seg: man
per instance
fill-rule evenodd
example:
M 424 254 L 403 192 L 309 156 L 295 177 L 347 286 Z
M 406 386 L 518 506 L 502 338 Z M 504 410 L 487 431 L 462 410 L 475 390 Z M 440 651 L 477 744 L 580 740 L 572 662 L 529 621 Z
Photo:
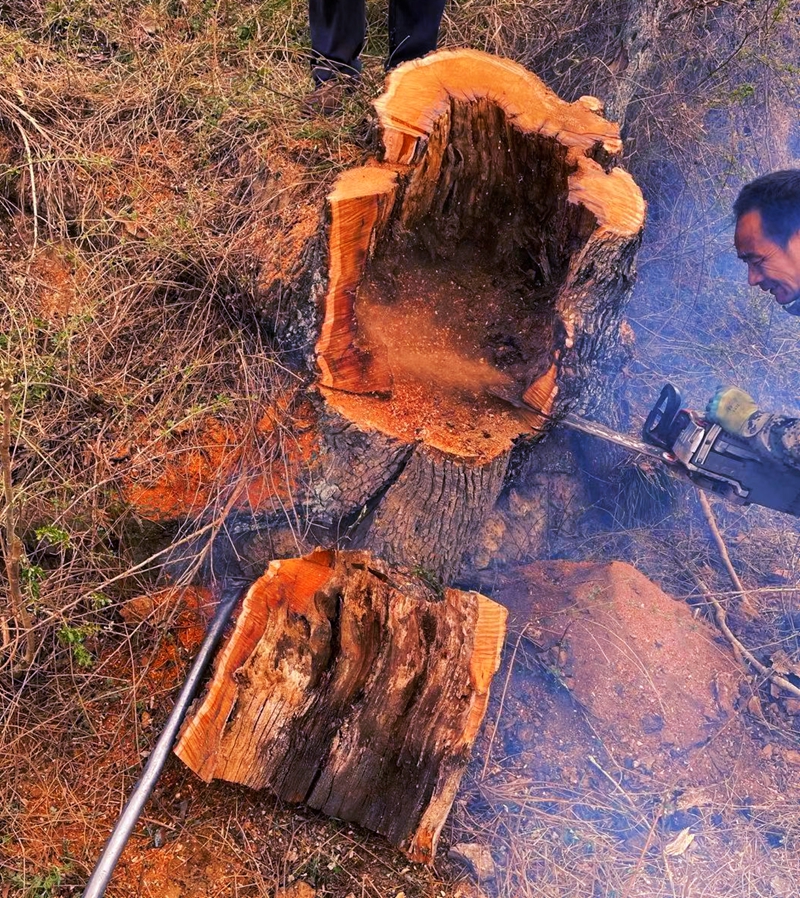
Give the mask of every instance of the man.
M 330 115 L 340 108 L 344 94 L 355 86 L 361 70 L 360 54 L 365 43 L 366 27 L 365 0 L 309 0 L 309 16 L 312 50 L 311 56 L 312 72 L 315 87 L 306 104 L 308 110 Z M 388 26 L 389 36 L 389 53 L 386 63 L 387 70 L 401 63 L 424 55 L 436 49 L 439 28 L 446 0 L 389 0 Z
M 800 169 L 774 172 L 757 178 L 742 189 L 734 205 L 736 224 L 734 240 L 738 256 L 748 265 L 748 283 L 772 294 L 778 304 L 790 314 L 800 316 Z M 709 403 L 706 412 L 707 418 L 717 423 L 726 431 L 752 440 L 761 451 L 794 466 L 800 466 L 800 419 L 762 412 L 750 395 L 735 387 L 721 387 Z

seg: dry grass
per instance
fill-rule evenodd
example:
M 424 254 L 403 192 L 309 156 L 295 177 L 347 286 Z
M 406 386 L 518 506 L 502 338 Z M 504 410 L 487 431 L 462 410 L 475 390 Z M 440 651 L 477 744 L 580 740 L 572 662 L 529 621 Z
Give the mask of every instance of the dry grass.
M 175 452 L 197 447 L 206 413 L 235 422 L 243 442 L 251 441 L 261 406 L 278 401 L 303 381 L 295 360 L 305 349 L 280 340 L 325 191 L 337 172 L 362 160 L 371 147 L 368 100 L 380 87 L 385 42 L 382 6 L 371 2 L 363 89 L 334 120 L 304 120 L 299 106 L 306 89 L 306 5 L 295 0 L 268 2 L 0 0 L 0 363 L 0 376 L 11 381 L 14 527 L 24 546 L 19 582 L 33 621 L 34 663 L 19 666 L 30 631 L 7 604 L 0 605 L 0 763 L 8 773 L 0 787 L 2 890 L 30 898 L 72 894 L 83 880 L 158 728 L 188 659 L 173 633 L 150 624 L 123 626 L 117 613 L 124 600 L 153 586 L 176 529 L 139 521 L 120 499 L 122 483 Z M 698 401 L 727 377 L 781 400 L 797 383 L 796 332 L 760 301 L 732 294 L 729 273 L 715 261 L 728 250 L 720 237 L 732 192 L 750 173 L 778 165 L 792 121 L 797 79 L 791 56 L 798 3 L 714 1 L 672 5 L 649 72 L 625 114 L 628 162 L 650 201 L 651 223 L 642 257 L 643 287 L 632 301 L 640 348 L 628 399 L 639 414 L 667 375 L 696 385 Z M 448 837 L 486 841 L 503 859 L 503 875 L 486 889 L 500 896 L 768 895 L 760 873 L 765 827 L 795 833 L 795 810 L 778 802 L 732 832 L 720 829 L 701 870 L 633 851 L 607 830 L 619 798 L 612 790 L 554 798 L 541 783 L 516 775 L 495 781 L 469 780 Z M 176 764 L 169 767 L 112 895 L 134 895 L 159 838 L 168 845 L 171 868 L 185 865 L 183 894 L 204 894 L 203 876 L 231 895 L 268 895 L 291 878 L 305 878 L 330 895 L 453 895 L 455 868 L 444 860 L 432 871 L 411 870 L 376 839 L 224 786 L 201 791 Z M 568 100 L 585 93 L 609 96 L 620 64 L 620 3 L 466 0 L 447 10 L 442 42 L 504 53 L 532 67 Z M 682 596 L 693 597 L 696 586 L 682 572 L 717 567 L 701 526 L 689 511 L 660 515 L 659 484 L 631 509 L 629 484 L 620 494 L 613 537 L 620 553 Z M 797 533 L 783 518 L 758 511 L 723 513 L 722 524 L 748 585 L 762 591 L 765 610 L 759 645 L 771 644 L 796 605 Z M 667 796 L 636 795 L 637 813 L 651 823 Z M 773 895 L 795 869 L 772 852 Z M 773 738 L 796 739 L 778 708 L 769 722 Z M 200 521 L 213 527 L 227 498 L 225 484 Z M 280 464 L 281 441 L 262 445 L 263 465 Z M 609 534 L 583 546 L 584 558 L 609 552 Z M 293 438 L 290 402 L 278 432 Z M 575 803 L 596 810 L 594 819 L 576 817 Z M 775 570 L 786 573 L 777 585 L 763 579 Z M 713 588 L 729 589 L 715 573 Z M 163 652 L 173 658 L 164 676 Z

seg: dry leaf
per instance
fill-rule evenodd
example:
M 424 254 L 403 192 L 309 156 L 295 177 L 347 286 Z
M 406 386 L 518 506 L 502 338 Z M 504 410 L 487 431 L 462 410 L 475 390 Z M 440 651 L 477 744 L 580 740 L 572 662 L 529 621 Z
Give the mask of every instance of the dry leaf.
M 678 833 L 678 835 L 664 847 L 663 851 L 664 855 L 673 857 L 683 855 L 688 848 L 695 839 L 695 835 L 690 832 L 690 828 L 688 827 Z

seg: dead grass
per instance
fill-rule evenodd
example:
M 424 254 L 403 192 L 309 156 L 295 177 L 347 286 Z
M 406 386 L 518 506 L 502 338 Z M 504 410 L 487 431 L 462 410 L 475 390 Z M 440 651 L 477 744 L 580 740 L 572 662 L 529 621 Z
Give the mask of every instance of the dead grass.
M 299 113 L 306 82 L 306 7 L 298 2 L 0 0 L 0 300 L 0 373 L 12 381 L 13 487 L 24 551 L 20 580 L 33 620 L 36 655 L 31 667 L 17 667 L 26 633 L 5 603 L 0 680 L 0 815 L 3 894 L 37 897 L 74 894 L 85 879 L 164 716 L 190 656 L 167 627 L 122 625 L 118 612 L 124 600 L 153 586 L 176 528 L 138 520 L 120 499 L 123 482 L 184 447 L 202 449 L 201 425 L 208 412 L 235 423 L 244 443 L 251 440 L 263 405 L 276 404 L 300 382 L 293 359 L 305 349 L 280 340 L 328 185 L 337 172 L 362 160 L 372 145 L 368 100 L 379 90 L 384 42 L 381 5 L 372 3 L 363 88 L 338 119 L 307 121 Z M 779 161 L 765 136 L 790 128 L 796 85 L 790 28 L 796 2 L 678 4 L 666 20 L 656 63 L 626 116 L 629 163 L 649 197 L 652 235 L 643 253 L 645 286 L 632 303 L 639 341 L 633 408 L 641 411 L 667 373 L 704 386 L 729 376 L 756 390 L 794 390 L 796 333 L 759 301 L 730 295 L 730 277 L 711 262 L 729 198 L 740 180 Z M 491 844 L 504 871 L 486 890 L 500 896 L 774 895 L 797 875 L 788 852 L 771 852 L 770 880 L 760 871 L 768 832 L 797 833 L 797 812 L 780 799 L 743 822 L 716 827 L 700 863 L 692 866 L 619 840 L 608 828 L 623 799 L 608 785 L 564 796 L 520 771 L 466 782 L 447 837 Z M 109 895 L 165 894 L 163 876 L 176 876 L 182 894 L 260 895 L 302 878 L 329 895 L 455 895 L 457 868 L 442 858 L 432 871 L 411 868 L 373 837 L 226 786 L 201 787 L 174 762 L 169 767 Z M 619 3 L 469 0 L 447 10 L 442 42 L 504 53 L 529 65 L 567 99 L 610 91 L 619 61 Z M 764 597 L 764 624 L 751 649 L 794 638 L 779 627 L 796 606 L 797 533 L 784 519 L 755 511 L 721 516 L 743 578 Z M 614 540 L 619 552 L 683 597 L 696 595 L 688 570 L 711 567 L 713 588 L 727 592 L 700 526 L 684 505 L 637 526 L 653 502 L 632 510 L 623 497 Z M 626 812 L 650 826 L 669 794 L 636 794 Z M 775 741 L 796 742 L 793 726 L 777 703 L 761 724 Z M 201 520 L 212 528 L 227 497 L 223 486 Z M 262 446 L 263 465 L 280 465 L 280 441 Z M 585 545 L 585 557 L 609 552 L 608 534 Z M 278 430 L 293 439 L 290 402 Z M 766 573 L 778 571 L 781 582 L 764 586 Z

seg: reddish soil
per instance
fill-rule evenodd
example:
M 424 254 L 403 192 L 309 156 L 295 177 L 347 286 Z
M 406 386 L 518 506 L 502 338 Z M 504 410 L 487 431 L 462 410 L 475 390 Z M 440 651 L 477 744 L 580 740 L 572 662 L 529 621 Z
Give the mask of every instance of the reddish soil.
M 752 717 L 754 711 L 764 723 L 753 686 L 714 627 L 694 615 L 688 605 L 671 598 L 629 565 L 614 562 L 609 565 L 555 561 L 532 564 L 499 581 L 492 597 L 510 607 L 511 628 L 506 661 L 493 686 L 495 721 L 486 727 L 455 821 L 456 828 L 491 819 L 494 839 L 490 842 L 507 894 L 522 893 L 528 882 L 536 882 L 542 894 L 570 894 L 565 883 L 596 883 L 595 895 L 624 894 L 630 898 L 700 894 L 717 897 L 757 893 L 789 897 L 800 872 L 792 814 L 800 793 L 800 755 L 775 727 L 769 736 Z
M 668 782 L 690 770 L 696 784 L 701 777 L 715 783 L 719 771 L 707 768 L 708 752 L 693 758 L 693 752 L 712 742 L 726 741 L 721 734 L 733 726 L 734 707 L 746 682 L 727 645 L 717 642 L 718 633 L 693 615 L 688 606 L 669 597 L 633 567 L 616 561 L 607 565 L 554 561 L 528 565 L 494 597 L 511 608 L 512 626 L 529 648 L 539 652 L 543 662 L 585 711 L 598 736 L 620 766 L 645 767 L 654 777 L 664 776 Z
M 262 413 L 254 428 L 244 431 L 214 417 L 206 416 L 178 424 L 167 433 L 152 434 L 135 443 L 125 440 L 110 448 L 111 457 L 117 462 L 130 460 L 130 472 L 125 479 L 124 494 L 127 502 L 148 520 L 161 521 L 196 516 L 215 502 L 231 502 L 233 507 L 261 511 L 273 511 L 289 504 L 302 468 L 316 448 L 316 436 L 313 428 L 314 412 L 309 401 L 295 402 L 295 395 L 290 390 Z M 279 432 L 290 408 L 297 435 L 296 440 L 280 440 Z M 273 471 L 271 455 L 279 444 L 283 455 Z
M 85 289 L 88 273 L 79 256 L 65 244 L 54 242 L 35 246 L 23 220 L 18 219 L 18 228 L 11 226 L 1 229 L 3 239 L 10 245 L 19 248 L 29 259 L 25 276 L 18 274 L 14 279 L 14 284 L 22 286 L 26 280 L 32 296 L 35 313 L 45 321 L 60 321 L 71 315 L 76 315 L 84 311 L 87 304 Z

